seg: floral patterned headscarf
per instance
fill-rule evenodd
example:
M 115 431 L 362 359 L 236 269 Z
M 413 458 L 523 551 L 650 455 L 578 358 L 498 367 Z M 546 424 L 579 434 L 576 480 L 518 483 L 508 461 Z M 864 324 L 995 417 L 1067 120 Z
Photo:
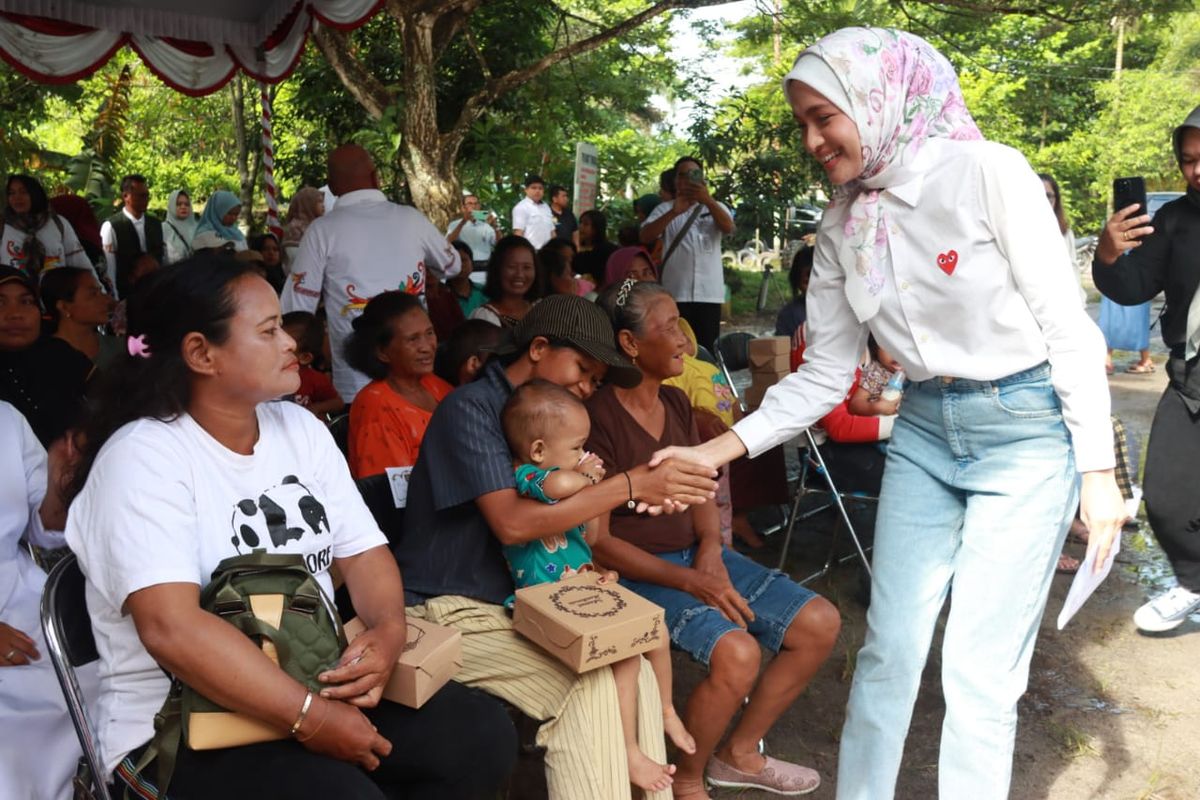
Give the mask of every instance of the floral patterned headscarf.
M 861 141 L 864 166 L 861 176 L 835 190 L 835 203 L 851 203 L 844 224 L 844 244 L 839 259 L 847 273 L 846 296 L 860 323 L 877 314 L 889 255 L 886 217 L 878 198 L 881 190 L 904 183 L 915 176 L 914 162 L 924 143 L 931 138 L 970 140 L 983 138 L 967 109 L 954 70 L 948 60 L 923 39 L 910 33 L 891 29 L 853 27 L 833 32 L 804 51 L 784 80 L 785 93 L 790 80 L 805 82 L 806 73 L 826 77 L 831 72 L 845 94 L 830 101 L 850 105 L 843 109 L 856 123 Z

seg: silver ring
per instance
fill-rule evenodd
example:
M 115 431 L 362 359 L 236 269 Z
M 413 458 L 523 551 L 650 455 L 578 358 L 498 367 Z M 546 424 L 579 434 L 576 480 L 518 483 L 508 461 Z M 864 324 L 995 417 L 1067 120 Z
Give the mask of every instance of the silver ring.
M 16 654 L 17 650 L 14 648 L 7 653 L 4 657 L 6 661 L 11 661 L 14 655 Z

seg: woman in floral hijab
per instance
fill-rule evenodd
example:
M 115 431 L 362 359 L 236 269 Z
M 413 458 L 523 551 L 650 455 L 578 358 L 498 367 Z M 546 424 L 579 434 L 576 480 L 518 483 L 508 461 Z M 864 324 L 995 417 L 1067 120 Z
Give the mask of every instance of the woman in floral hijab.
M 841 745 L 837 792 L 839 800 L 884 800 L 893 796 L 907 730 L 934 628 L 951 587 L 954 591 L 941 658 L 946 708 L 938 772 L 940 797 L 1000 800 L 1008 795 L 1017 701 L 1026 688 L 1029 663 L 1056 562 L 1082 486 L 1082 513 L 1097 562 L 1104 562 L 1125 515 L 1115 482 L 1103 339 L 1078 302 L 1074 279 L 1061 253 L 1061 236 L 1038 177 L 1018 151 L 983 139 L 965 107 L 953 67 L 923 39 L 901 31 L 850 27 L 825 37 L 801 54 L 783 85 L 808 153 L 822 165 L 836 192 L 819 230 L 807 303 L 809 334 L 805 365 L 769 391 L 759 410 L 700 447 L 662 452 L 721 465 L 746 452 L 753 457 L 805 430 L 844 398 L 869 333 L 900 362 L 908 378 L 889 447 L 876 525 L 871 603 L 865 644 L 859 652 Z M 749 756 L 721 770 L 718 785 L 752 785 L 755 766 Z

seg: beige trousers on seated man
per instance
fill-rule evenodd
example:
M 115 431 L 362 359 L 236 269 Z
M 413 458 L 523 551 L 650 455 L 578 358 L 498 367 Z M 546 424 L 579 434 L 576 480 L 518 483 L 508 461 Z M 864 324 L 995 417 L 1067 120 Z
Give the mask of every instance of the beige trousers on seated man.
M 552 800 L 614 800 L 631 797 L 628 766 L 615 685 L 610 668 L 600 668 L 578 675 L 512 630 L 511 620 L 503 607 L 460 596 L 442 596 L 406 610 L 409 614 L 462 632 L 463 668 L 453 679 L 464 685 L 477 688 L 511 703 L 531 718 L 544 721 L 537 734 L 536 744 L 546 748 L 545 763 L 549 795 Z M 660 764 L 666 761 L 661 704 L 657 684 L 648 662 L 643 659 L 639 677 L 638 736 L 643 753 Z M 645 794 L 648 800 L 671 800 L 669 791 Z

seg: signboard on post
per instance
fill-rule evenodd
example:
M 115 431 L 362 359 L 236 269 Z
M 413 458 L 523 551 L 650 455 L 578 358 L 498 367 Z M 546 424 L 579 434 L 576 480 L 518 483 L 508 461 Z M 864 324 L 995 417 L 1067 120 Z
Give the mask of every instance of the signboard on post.
M 594 145 L 584 142 L 577 142 L 574 178 L 574 192 L 573 211 L 577 217 L 595 207 L 598 185 L 598 154 Z

